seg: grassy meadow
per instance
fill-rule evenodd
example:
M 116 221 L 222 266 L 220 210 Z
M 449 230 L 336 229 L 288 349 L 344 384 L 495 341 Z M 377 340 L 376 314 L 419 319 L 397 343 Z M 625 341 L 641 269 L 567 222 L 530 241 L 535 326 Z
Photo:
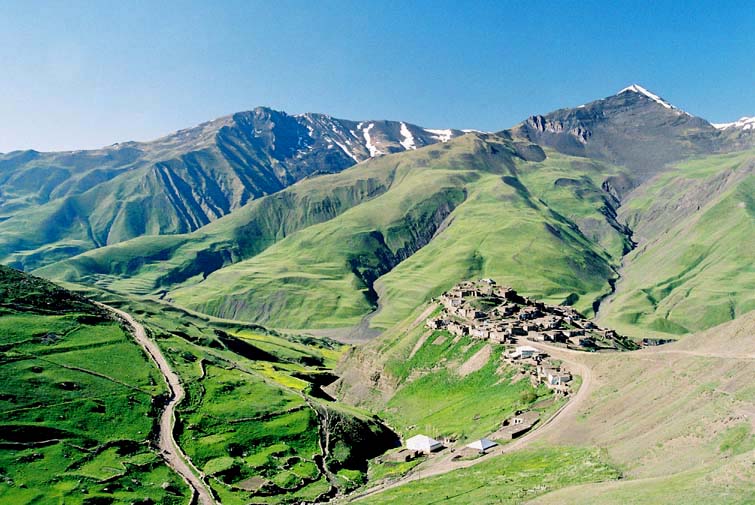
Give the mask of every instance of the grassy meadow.
M 500 357 L 504 350 L 503 346 L 489 344 L 466 337 L 456 339 L 446 331 L 434 331 L 429 334 L 421 347 L 408 359 L 395 359 L 387 362 L 385 372 L 398 379 L 400 384 L 395 393 L 385 405 L 381 415 L 406 438 L 420 433 L 437 437 L 443 436 L 461 441 L 472 440 L 489 435 L 498 429 L 502 421 L 514 414 L 515 410 L 526 409 L 539 400 L 551 397 L 551 393 L 544 385 L 533 389 L 528 376 L 522 376 L 515 368 L 504 365 Z M 464 363 L 483 357 L 474 367 L 478 369 L 466 375 L 461 372 Z
M 552 490 L 583 483 L 608 481 L 620 478 L 620 472 L 605 461 L 604 455 L 598 450 L 572 447 L 543 447 L 521 451 L 481 462 L 469 468 L 464 468 L 445 474 L 408 483 L 362 500 L 366 504 L 412 503 L 417 505 L 442 503 L 455 504 L 520 504 Z
M 163 379 L 128 333 L 81 298 L 65 299 L 62 290 L 53 289 L 45 282 L 25 281 L 26 286 L 37 295 L 38 307 L 27 305 L 30 300 L 23 294 L 13 298 L 15 283 L 3 285 L 5 297 L 0 307 L 0 445 L 0 500 L 4 503 L 116 503 L 146 500 L 163 503 L 185 503 L 189 496 L 187 486 L 159 458 L 150 442 L 155 432 L 156 405 L 167 391 Z

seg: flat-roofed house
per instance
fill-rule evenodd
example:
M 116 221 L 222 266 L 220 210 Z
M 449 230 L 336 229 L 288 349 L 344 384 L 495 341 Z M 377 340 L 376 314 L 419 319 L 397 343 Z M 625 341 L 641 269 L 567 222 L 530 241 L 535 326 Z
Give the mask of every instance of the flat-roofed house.
M 530 346 L 516 346 L 515 350 L 518 355 L 523 359 L 530 358 L 534 356 L 539 354 L 538 350 Z

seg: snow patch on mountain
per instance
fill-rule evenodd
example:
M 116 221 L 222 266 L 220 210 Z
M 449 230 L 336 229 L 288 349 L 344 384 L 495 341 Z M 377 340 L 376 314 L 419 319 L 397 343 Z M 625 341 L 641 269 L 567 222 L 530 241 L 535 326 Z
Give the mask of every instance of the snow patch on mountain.
M 430 133 L 432 137 L 439 141 L 444 143 L 449 141 L 452 137 L 453 133 L 451 129 L 425 129 L 426 132 Z
M 403 146 L 405 150 L 416 149 L 415 140 L 411 132 L 405 123 L 401 121 L 400 126 L 400 132 L 403 138 L 399 143 Z
M 370 153 L 370 157 L 375 157 L 383 154 L 376 145 L 373 144 L 371 139 L 370 132 L 375 125 L 374 123 L 370 123 L 362 132 L 366 143 L 366 146 Z M 358 123 L 360 124 L 356 127 L 360 130 L 362 123 Z
M 649 91 L 641 86 L 637 84 L 633 84 L 625 88 L 618 92 L 617 94 L 621 94 L 627 92 L 632 92 L 640 94 L 645 96 L 649 98 L 659 104 L 668 109 L 673 109 L 678 110 L 678 108 L 667 102 L 657 95 Z
M 724 129 L 734 128 L 744 130 L 755 130 L 755 117 L 742 117 L 738 120 L 733 122 L 725 123 L 712 123 L 712 126 L 720 130 L 726 130 Z
M 338 141 L 334 139 L 333 138 L 333 142 L 346 154 L 357 163 L 361 162 L 360 161 L 350 150 L 347 146 Z

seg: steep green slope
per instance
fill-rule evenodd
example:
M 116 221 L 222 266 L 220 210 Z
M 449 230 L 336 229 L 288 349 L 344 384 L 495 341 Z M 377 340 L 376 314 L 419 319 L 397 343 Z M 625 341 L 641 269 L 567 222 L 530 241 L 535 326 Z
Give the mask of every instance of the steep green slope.
M 277 243 L 257 256 L 217 271 L 198 284 L 170 292 L 169 296 L 179 303 L 214 315 L 257 321 L 284 327 L 348 326 L 357 324 L 364 315 L 369 312 L 376 298 L 371 288 L 375 280 L 432 239 L 433 235 L 447 216 L 465 197 L 460 181 L 467 175 L 451 171 L 416 171 L 399 165 L 395 182 L 389 192 L 350 210 L 331 220 L 305 229 Z
M 587 170 L 580 160 L 548 152 L 548 158 L 540 162 L 515 161 L 513 166 L 497 172 L 486 173 L 467 185 L 467 200 L 450 215 L 446 228 L 433 241 L 379 280 L 375 287 L 380 296 L 380 310 L 371 320 L 373 325 L 386 328 L 402 320 L 415 308 L 463 279 L 489 277 L 497 279 L 531 296 L 551 302 L 566 301 L 589 313 L 594 301 L 610 289 L 608 280 L 614 278 L 613 264 L 619 260 L 627 238 L 623 229 L 611 226 L 609 195 L 600 189 L 600 180 L 613 169 L 603 166 L 598 172 L 591 164 Z M 590 222 L 599 224 L 579 228 Z
M 492 276 L 526 293 L 555 302 L 566 300 L 589 312 L 594 301 L 609 291 L 614 266 L 627 246 L 629 232 L 615 221 L 615 199 L 600 187 L 606 173 L 619 173 L 619 169 L 550 152 L 547 157 L 538 149 L 495 135 L 470 134 L 441 145 L 374 160 L 336 175 L 306 180 L 274 196 L 264 198 L 190 235 L 142 238 L 98 250 L 40 269 L 38 273 L 56 279 L 94 284 L 123 292 L 160 294 L 180 305 L 222 317 L 254 321 L 285 328 L 347 327 L 357 325 L 362 318 L 380 305 L 372 324 L 383 329 L 401 320 L 430 297 L 471 276 Z
M 143 237 L 89 252 L 38 270 L 40 274 L 62 280 L 82 282 L 134 294 L 142 294 L 165 289 L 190 280 L 196 282 L 221 267 L 254 256 L 273 244 L 300 229 L 332 218 L 352 207 L 384 193 L 390 185 L 394 175 L 394 168 L 388 167 L 384 170 L 371 170 L 366 167 L 357 167 L 343 174 L 323 176 L 302 182 L 275 195 L 253 201 L 237 211 L 191 234 Z
M 522 375 L 520 367 L 505 360 L 503 355 L 508 349 L 504 344 L 470 336 L 451 333 L 448 329 L 430 329 L 424 323 L 442 312 L 442 304 L 434 302 L 424 305 L 403 321 L 362 346 L 350 349 L 337 368 L 338 379 L 327 390 L 343 401 L 376 411 L 405 438 L 418 434 L 427 434 L 452 440 L 459 443 L 486 437 L 493 437 L 503 421 L 519 410 L 539 411 L 543 419 L 563 405 L 563 399 L 554 397 L 553 392 L 542 384 L 533 384 L 527 375 Z
M 149 443 L 155 432 L 155 414 L 166 393 L 162 379 L 129 334 L 92 303 L 50 283 L 0 266 L 0 472 L 3 478 L 0 488 L 0 501 L 7 503 L 105 503 L 147 500 L 164 503 L 184 503 L 190 496 L 183 481 L 166 466 Z
M 150 142 L 125 142 L 97 150 L 50 153 L 29 151 L 0 154 L 0 260 L 26 270 L 30 270 L 91 249 L 141 236 L 190 232 L 239 208 L 249 201 L 278 191 L 308 176 L 338 172 L 368 158 L 443 142 L 463 133 L 456 130 L 429 130 L 403 122 L 387 121 L 354 122 L 317 114 L 290 115 L 259 106 L 252 111 L 238 113 L 183 130 Z
M 642 186 L 629 196 L 619 216 L 634 229 L 639 242 L 638 248 L 627 256 L 615 294 L 600 310 L 601 320 L 628 333 L 640 336 L 647 333 L 676 335 L 707 328 L 735 318 L 755 308 L 755 273 L 751 259 L 755 244 L 755 173 L 755 151 L 747 151 L 737 154 L 713 156 L 678 164 L 668 171 Z

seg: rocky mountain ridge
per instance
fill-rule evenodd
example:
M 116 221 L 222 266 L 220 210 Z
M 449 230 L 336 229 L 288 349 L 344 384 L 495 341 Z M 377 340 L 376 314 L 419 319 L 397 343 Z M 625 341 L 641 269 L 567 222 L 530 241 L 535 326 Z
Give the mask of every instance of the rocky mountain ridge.
M 336 173 L 368 159 L 447 141 L 462 134 L 458 129 L 433 130 L 398 121 L 347 121 L 320 114 L 291 115 L 259 106 L 254 110 L 231 115 L 148 142 L 124 142 L 98 150 L 49 153 L 22 151 L 0 155 L 0 257 L 16 266 L 29 269 L 53 259 L 145 235 L 182 233 L 195 230 L 262 196 L 276 192 L 304 178 L 325 173 Z M 10 256 L 23 250 L 23 257 Z M 27 233 L 31 226 L 36 233 Z
M 689 157 L 737 150 L 755 145 L 755 137 L 735 135 L 733 131 L 718 128 L 702 118 L 691 115 L 637 84 L 621 89 L 617 94 L 573 108 L 562 109 L 543 115 L 534 115 L 512 128 L 512 134 L 565 154 L 601 160 L 631 169 L 627 178 L 609 180 L 617 196 L 621 196 L 663 170 L 666 165 Z

